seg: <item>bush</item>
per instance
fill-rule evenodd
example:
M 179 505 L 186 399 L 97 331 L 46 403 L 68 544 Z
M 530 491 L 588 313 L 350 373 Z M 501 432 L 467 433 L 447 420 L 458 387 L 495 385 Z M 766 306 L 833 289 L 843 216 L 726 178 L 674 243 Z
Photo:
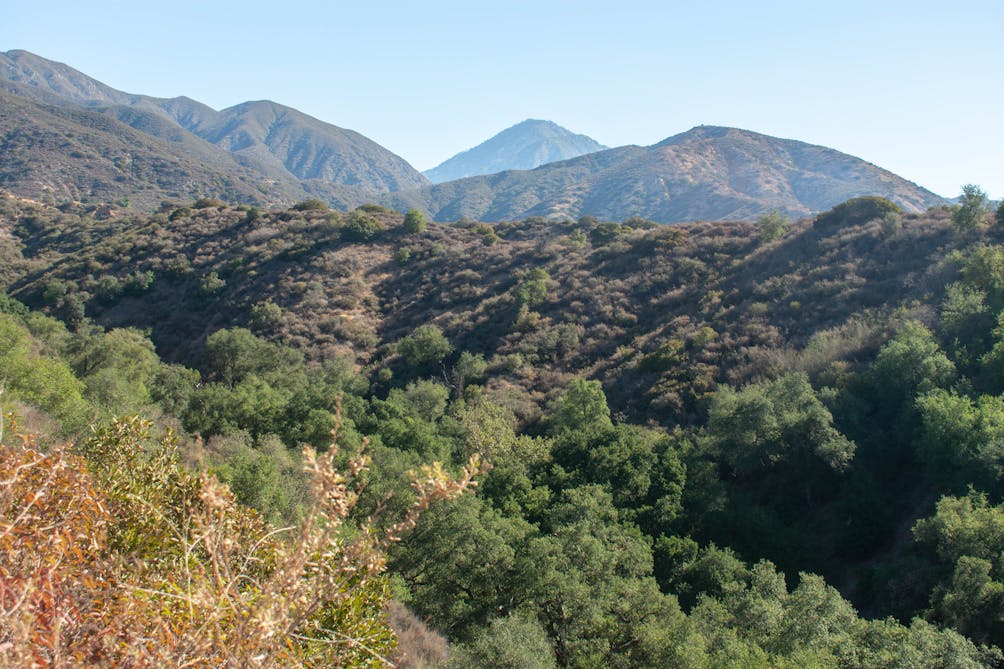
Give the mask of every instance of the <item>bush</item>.
M 192 206 L 193 209 L 203 209 L 215 207 L 221 207 L 223 203 L 217 199 L 206 197 L 196 199 Z
M 865 196 L 851 199 L 818 216 L 813 225 L 818 228 L 838 228 L 859 225 L 875 219 L 880 219 L 890 212 L 902 214 L 902 208 L 885 198 L 874 196 Z
M 756 227 L 758 235 L 762 243 L 768 243 L 777 240 L 786 233 L 790 223 L 787 217 L 775 210 L 761 216 L 756 220 Z
M 329 205 L 325 202 L 317 198 L 313 198 L 295 204 L 291 209 L 295 211 L 326 211 L 329 209 Z
M 427 224 L 423 213 L 415 208 L 409 210 L 406 214 L 403 222 L 403 226 L 406 231 L 410 233 L 419 233 L 425 230 Z
M 453 349 L 452 345 L 439 328 L 429 325 L 424 325 L 416 329 L 412 334 L 398 342 L 398 351 L 409 365 L 416 367 L 442 361 Z
M 371 241 L 384 229 L 381 223 L 375 219 L 361 212 L 362 207 L 350 213 L 347 221 L 343 229 L 343 234 L 348 241 L 363 242 Z
M 470 486 L 479 465 L 474 459 L 459 480 L 448 477 L 439 466 L 424 467 L 413 479 L 417 503 L 385 533 L 347 523 L 357 495 L 358 474 L 365 469 L 369 458 L 353 455 L 344 474 L 334 468 L 335 444 L 323 457 L 305 450 L 306 470 L 311 478 L 312 501 L 300 526 L 278 533 L 254 512 L 238 504 L 229 490 L 210 475 L 193 476 L 179 468 L 174 437 L 152 440 L 149 423 L 131 417 L 96 428 L 77 456 L 59 448 L 46 455 L 32 448 L 33 438 L 10 431 L 21 445 L 0 444 L 0 515 L 5 520 L 0 545 L 5 601 L 17 603 L 0 611 L 3 666 L 99 666 L 360 667 L 383 666 L 395 642 L 383 611 L 389 600 L 383 549 L 411 527 L 434 500 L 454 497 Z
M 974 184 L 963 185 L 963 192 L 959 206 L 953 210 L 952 217 L 953 226 L 960 232 L 968 231 L 974 229 L 983 222 L 989 216 L 991 209 L 989 200 L 986 193 Z

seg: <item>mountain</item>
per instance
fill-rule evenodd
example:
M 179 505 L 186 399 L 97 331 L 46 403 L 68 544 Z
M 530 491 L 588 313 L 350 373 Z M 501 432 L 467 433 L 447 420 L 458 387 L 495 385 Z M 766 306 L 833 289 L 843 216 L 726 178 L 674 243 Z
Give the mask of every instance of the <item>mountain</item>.
M 501 132 L 479 145 L 456 155 L 434 168 L 422 173 L 433 183 L 440 183 L 471 176 L 490 174 L 506 170 L 521 170 L 532 169 L 544 164 L 576 157 L 608 148 L 585 135 L 576 134 L 550 121 L 528 119 Z
M 513 220 L 537 215 L 552 218 L 576 218 L 586 214 L 605 219 L 621 219 L 634 215 L 665 223 L 693 220 L 744 220 L 775 209 L 791 217 L 809 216 L 855 196 L 874 195 L 885 197 L 913 212 L 946 202 L 941 197 L 861 159 L 828 148 L 733 128 L 700 126 L 649 147 L 627 146 L 589 154 L 525 171 L 509 171 L 448 182 L 418 190 L 384 196 L 384 203 L 399 209 L 421 208 L 440 221 L 468 218 L 489 221 Z
M 170 123 L 157 113 L 126 106 L 95 108 L 49 105 L 0 89 L 0 187 L 27 198 L 51 202 L 77 201 L 99 204 L 116 202 L 144 209 L 156 207 L 161 201 L 205 197 L 265 206 L 285 204 L 317 197 L 342 207 L 367 198 L 368 191 L 319 180 L 299 180 L 285 172 L 267 178 L 258 167 Z
M 6 92 L 50 105 L 91 109 L 108 115 L 146 134 L 181 145 L 188 145 L 197 138 L 236 158 L 237 163 L 267 179 L 292 180 L 315 180 L 321 183 L 308 185 L 307 190 L 325 190 L 324 183 L 378 192 L 419 188 L 428 184 L 427 180 L 404 160 L 361 134 L 326 123 L 291 108 L 268 101 L 246 102 L 218 112 L 203 104 L 185 97 L 167 99 L 126 93 L 114 89 L 66 65 L 48 60 L 25 51 L 15 50 L 0 54 L 0 81 Z

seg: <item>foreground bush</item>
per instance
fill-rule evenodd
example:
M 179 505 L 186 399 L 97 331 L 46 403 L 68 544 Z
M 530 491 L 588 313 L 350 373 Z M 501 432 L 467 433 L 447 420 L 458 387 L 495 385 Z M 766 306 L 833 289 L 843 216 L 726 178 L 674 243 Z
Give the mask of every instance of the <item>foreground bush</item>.
M 40 453 L 31 437 L 15 432 L 0 444 L 0 667 L 366 667 L 385 666 L 396 641 L 383 613 L 389 599 L 382 548 L 411 526 L 433 500 L 453 496 L 472 485 L 476 461 L 455 481 L 435 465 L 413 478 L 417 502 L 386 534 L 345 524 L 357 498 L 354 481 L 368 463 L 364 454 L 349 459 L 346 475 L 333 468 L 336 446 L 320 457 L 307 450 L 304 465 L 312 477 L 313 504 L 301 527 L 273 529 L 254 512 L 237 504 L 229 490 L 209 475 L 192 476 L 178 467 L 174 436 L 151 440 L 149 423 L 135 418 L 114 420 L 96 430 L 77 455 L 66 448 Z

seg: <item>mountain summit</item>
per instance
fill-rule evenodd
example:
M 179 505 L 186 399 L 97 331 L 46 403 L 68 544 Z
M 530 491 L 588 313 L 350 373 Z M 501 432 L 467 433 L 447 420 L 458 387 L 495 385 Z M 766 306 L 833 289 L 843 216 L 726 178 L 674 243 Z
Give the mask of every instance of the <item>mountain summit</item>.
M 586 135 L 576 134 L 551 121 L 528 119 L 501 132 L 479 145 L 456 155 L 434 168 L 423 172 L 432 183 L 440 183 L 471 176 L 489 174 L 512 169 L 524 170 L 602 150 L 607 148 Z

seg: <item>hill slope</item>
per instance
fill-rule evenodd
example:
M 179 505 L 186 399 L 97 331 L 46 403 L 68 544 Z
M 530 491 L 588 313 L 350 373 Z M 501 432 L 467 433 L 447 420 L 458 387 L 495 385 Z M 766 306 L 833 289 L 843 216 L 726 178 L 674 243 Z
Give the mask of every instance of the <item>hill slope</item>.
M 463 217 L 489 221 L 512 220 L 535 215 L 555 218 L 591 215 L 604 219 L 622 219 L 635 214 L 664 224 L 692 220 L 747 220 L 774 209 L 796 218 L 818 212 L 852 197 L 870 195 L 885 197 L 914 212 L 945 202 L 941 197 L 874 165 L 832 149 L 732 128 L 701 126 L 648 147 L 626 146 L 525 170 L 469 178 L 383 198 L 386 203 L 400 209 L 420 207 L 442 222 Z
M 10 51 L 0 55 L 0 79 L 8 92 L 52 105 L 93 108 L 105 112 L 147 134 L 179 142 L 177 131 L 182 130 L 236 155 L 240 163 L 270 179 L 312 180 L 376 191 L 388 191 L 422 187 L 429 182 L 403 159 L 358 133 L 320 121 L 294 109 L 266 101 L 244 103 L 218 112 L 203 104 L 185 97 L 167 99 L 126 93 L 114 89 L 66 65 L 54 62 L 24 51 Z
M 436 167 L 423 173 L 432 183 L 440 183 L 467 177 L 494 173 L 506 170 L 523 170 L 536 168 L 541 165 L 580 156 L 607 148 L 585 135 L 576 134 L 550 121 L 528 119 L 501 132 L 477 146 L 454 156 Z

